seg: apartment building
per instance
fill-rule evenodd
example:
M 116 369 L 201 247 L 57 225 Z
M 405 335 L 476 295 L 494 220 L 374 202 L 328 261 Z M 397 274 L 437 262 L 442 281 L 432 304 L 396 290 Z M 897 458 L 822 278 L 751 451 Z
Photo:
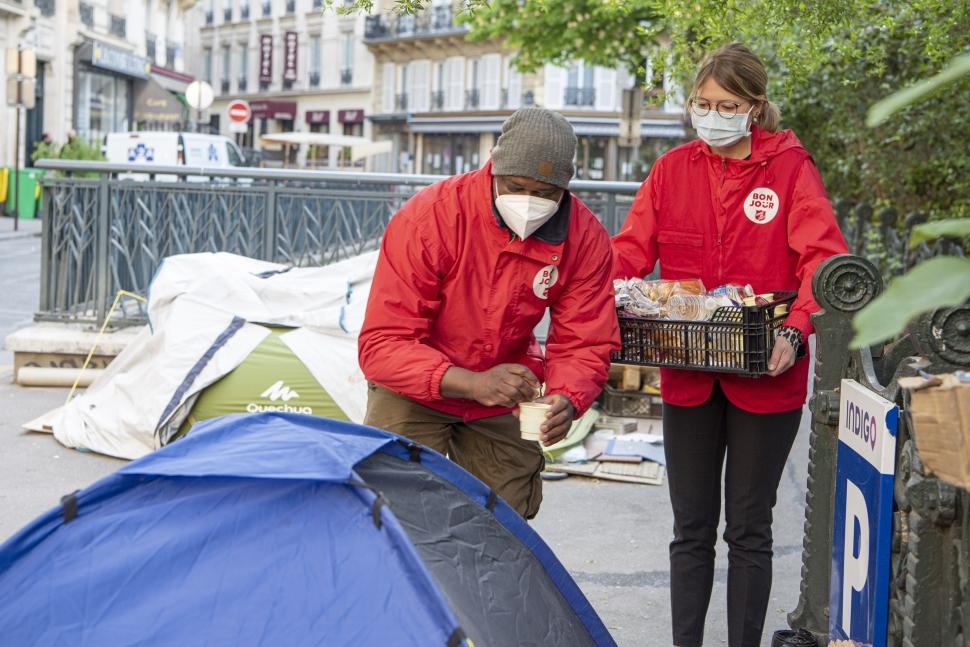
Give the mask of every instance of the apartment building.
M 0 165 L 10 165 L 18 154 L 22 163 L 29 163 L 31 153 L 44 134 L 62 144 L 71 132 L 97 145 L 108 132 L 140 128 L 146 129 L 177 128 L 184 126 L 185 108 L 180 96 L 193 77 L 184 74 L 183 15 L 195 0 L 33 0 L 0 0 L 0 48 L 16 47 L 18 43 L 35 50 L 38 61 L 34 109 L 26 110 L 19 143 L 14 140 L 15 110 L 6 106 L 5 86 L 0 86 Z
M 210 111 L 210 127 L 212 131 L 235 136 L 241 145 L 261 151 L 263 162 L 272 164 L 279 161 L 281 152 L 260 142 L 261 135 L 283 132 L 302 131 L 370 137 L 370 125 L 367 120 L 373 79 L 372 55 L 363 44 L 364 14 L 340 15 L 331 10 L 325 11 L 322 0 L 202 0 L 193 13 L 193 20 L 200 23 L 196 75 L 211 82 L 217 98 Z M 225 114 L 229 104 L 236 99 L 248 101 L 253 115 L 244 132 L 232 133 Z M 310 166 L 333 166 L 339 151 L 305 149 L 296 162 Z
M 667 99 L 661 106 L 647 105 L 641 125 L 643 141 L 637 149 L 619 146 L 620 106 L 623 88 L 632 87 L 633 79 L 623 70 L 589 66 L 580 61 L 563 68 L 549 65 L 533 74 L 521 74 L 510 63 L 514 53 L 497 42 L 468 42 L 467 27 L 454 20 L 461 3 L 450 0 L 435 0 L 427 10 L 415 15 L 397 15 L 390 11 L 392 2 L 375 3 L 378 12 L 366 19 L 364 41 L 374 58 L 375 79 L 371 115 L 375 139 L 392 141 L 394 151 L 388 171 L 446 174 L 467 172 L 485 163 L 505 119 L 523 105 L 540 105 L 560 111 L 573 124 L 578 137 L 577 178 L 601 180 L 640 180 L 656 155 L 685 137 L 682 103 L 669 80 L 659 79 L 657 89 L 668 90 Z

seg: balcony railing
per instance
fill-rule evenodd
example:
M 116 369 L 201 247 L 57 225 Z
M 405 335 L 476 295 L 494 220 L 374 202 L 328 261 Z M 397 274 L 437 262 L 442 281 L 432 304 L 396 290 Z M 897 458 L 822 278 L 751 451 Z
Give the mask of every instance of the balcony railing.
M 227 79 L 223 79 L 221 82 L 221 93 L 224 94 L 228 94 L 230 87 L 230 81 Z
M 228 7 L 224 9 L 224 22 L 229 23 L 233 22 L 232 21 L 232 7 Z
M 475 109 L 479 108 L 480 104 L 480 93 L 478 89 L 470 89 L 466 91 L 466 109 Z
M 320 83 L 320 71 L 311 71 L 309 74 L 309 83 L 310 87 L 314 88 L 319 87 Z
M 353 81 L 353 68 L 342 68 L 340 75 L 341 85 L 346 86 L 352 85 Z
M 431 101 L 432 109 L 436 111 L 440 111 L 444 109 L 445 101 L 445 92 L 441 90 L 432 93 Z
M 80 21 L 89 29 L 94 28 L 94 7 L 91 5 L 83 2 L 79 4 Z
M 447 33 L 458 33 L 467 31 L 467 26 L 454 24 L 451 6 L 437 6 L 430 11 L 426 11 L 416 15 L 380 15 L 368 16 L 365 21 L 365 40 L 373 41 L 415 37 L 427 37 Z
M 395 101 L 395 110 L 398 112 L 406 112 L 408 108 L 408 97 L 407 93 L 396 94 Z
M 595 105 L 595 88 L 567 87 L 565 91 L 565 104 L 568 106 L 578 106 L 583 107 Z

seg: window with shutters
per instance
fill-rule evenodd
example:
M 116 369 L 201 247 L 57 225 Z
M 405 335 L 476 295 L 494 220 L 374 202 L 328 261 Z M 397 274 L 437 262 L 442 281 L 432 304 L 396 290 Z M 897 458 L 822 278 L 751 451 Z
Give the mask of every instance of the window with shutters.
M 464 97 L 465 83 L 465 61 L 464 57 L 452 57 L 446 60 L 447 67 L 446 72 L 446 105 L 445 109 L 449 111 L 460 111 L 464 109 L 465 95 Z
M 395 63 L 385 63 L 383 67 L 382 82 L 382 110 L 386 113 L 390 113 L 394 111 L 395 90 Z
M 498 110 L 501 106 L 500 80 L 501 72 L 502 58 L 500 54 L 489 54 L 482 57 L 481 62 L 481 108 L 484 110 Z
M 420 60 L 412 61 L 408 68 L 412 70 L 409 88 L 409 98 L 410 110 L 413 112 L 428 112 L 430 109 L 430 76 L 431 64 L 430 60 Z
M 522 85 L 521 73 L 516 69 L 512 63 L 512 57 L 507 57 L 505 61 L 505 66 L 504 87 L 502 93 L 502 107 L 508 109 L 516 110 L 522 105 Z
M 237 79 L 239 93 L 247 91 L 248 81 L 249 55 L 248 47 L 245 43 L 241 43 L 239 47 L 239 54 L 238 81 Z
M 231 48 L 228 44 L 223 46 L 222 60 L 221 93 L 228 93 L 230 86 L 231 62 Z
M 321 74 L 321 51 L 322 43 L 320 35 L 315 35 L 310 38 L 309 80 L 309 86 L 313 88 L 319 87 Z
M 596 67 L 594 72 L 595 94 L 595 108 L 599 111 L 603 111 L 614 112 L 617 108 L 616 100 L 617 88 L 617 71 L 613 69 L 600 67 Z
M 445 79 L 446 61 L 439 61 L 434 64 L 434 82 L 431 100 L 431 109 L 435 111 L 440 111 L 444 109 L 445 105 Z
M 399 91 L 396 96 L 395 103 L 395 112 L 407 112 L 409 108 L 408 105 L 408 94 L 411 84 L 411 77 L 413 74 L 413 66 L 410 64 L 403 64 L 400 69 Z
M 567 69 L 564 102 L 566 106 L 589 108 L 594 106 L 596 95 L 594 68 L 580 61 L 573 64 Z
M 212 84 L 213 64 L 213 49 L 208 47 L 203 50 L 203 80 Z
M 544 83 L 543 102 L 546 107 L 552 109 L 561 109 L 564 105 L 564 92 L 567 80 L 567 70 L 550 64 L 546 64 L 543 77 Z

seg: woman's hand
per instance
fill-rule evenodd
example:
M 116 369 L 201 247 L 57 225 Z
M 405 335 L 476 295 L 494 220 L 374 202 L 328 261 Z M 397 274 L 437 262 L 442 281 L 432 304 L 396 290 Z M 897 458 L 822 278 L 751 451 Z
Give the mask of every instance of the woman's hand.
M 769 372 L 766 374 L 773 377 L 782 374 L 794 365 L 796 357 L 796 353 L 791 343 L 785 338 L 780 336 L 775 339 L 774 347 L 768 365 Z

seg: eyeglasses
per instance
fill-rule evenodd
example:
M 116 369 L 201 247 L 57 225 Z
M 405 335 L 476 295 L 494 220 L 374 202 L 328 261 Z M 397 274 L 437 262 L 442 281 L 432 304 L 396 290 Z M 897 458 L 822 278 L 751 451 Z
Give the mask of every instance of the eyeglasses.
M 748 102 L 739 102 L 731 100 L 720 101 L 712 104 L 709 100 L 695 98 L 690 100 L 690 109 L 697 117 L 703 117 L 709 114 L 712 108 L 717 111 L 720 115 L 726 119 L 731 119 L 739 113 L 739 109 Z

